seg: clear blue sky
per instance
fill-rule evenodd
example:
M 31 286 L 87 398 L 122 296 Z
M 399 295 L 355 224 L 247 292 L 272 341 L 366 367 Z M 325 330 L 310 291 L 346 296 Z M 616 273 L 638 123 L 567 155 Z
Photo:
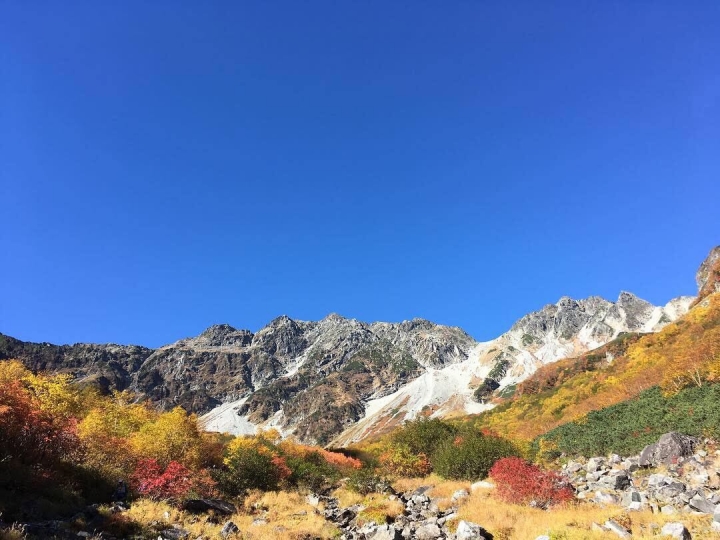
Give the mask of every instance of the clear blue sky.
M 333 312 L 367 321 L 422 318 L 462 327 L 479 340 L 495 337 L 525 313 L 567 295 L 616 297 L 624 289 L 657 303 L 695 292 L 694 271 L 720 235 L 720 2 L 707 2 L 334 2 L 171 2 L 0 2 L 0 198 L 2 202 L 0 285 L 0 332 L 32 341 L 137 343 L 157 347 L 221 322 L 255 331 L 280 314 L 313 321 Z

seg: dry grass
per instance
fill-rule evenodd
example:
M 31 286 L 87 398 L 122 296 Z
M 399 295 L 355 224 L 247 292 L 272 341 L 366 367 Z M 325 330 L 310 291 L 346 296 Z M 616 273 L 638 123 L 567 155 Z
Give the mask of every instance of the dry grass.
M 397 499 L 391 500 L 386 495 L 378 494 L 369 494 L 361 502 L 363 509 L 358 515 L 357 521 L 361 525 L 371 521 L 380 524 L 394 521 L 396 517 L 402 514 L 405 508 L 403 503 Z
M 404 492 L 416 489 L 423 486 L 432 486 L 431 494 L 435 497 L 450 497 L 456 491 L 462 489 L 470 491 L 470 487 L 471 483 L 467 481 L 456 481 L 444 479 L 436 474 L 432 474 L 422 478 L 400 478 L 393 483 L 393 488 L 399 492 Z
M 355 505 L 360 505 L 364 508 L 359 514 L 358 519 L 361 524 L 373 521 L 380 524 L 391 521 L 404 512 L 404 506 L 401 501 L 383 494 L 371 494 L 364 496 L 344 488 L 340 488 L 334 491 L 332 495 L 338 499 L 339 506 L 344 508 Z
M 361 495 L 348 489 L 342 487 L 335 490 L 332 494 L 332 496 L 338 499 L 338 503 L 340 507 L 344 508 L 358 504 L 361 504 L 364 498 L 363 495 Z
M 226 518 L 214 519 L 206 515 L 194 515 L 181 511 L 166 504 L 143 500 L 135 502 L 125 516 L 142 525 L 147 526 L 156 521 L 169 527 L 173 524 L 178 524 L 190 533 L 191 538 L 203 537 L 209 539 L 219 538 L 222 526 L 225 521 L 230 520 L 238 526 L 240 533 L 228 538 L 248 540 L 273 538 L 279 540 L 296 540 L 309 537 L 326 539 L 337 538 L 338 530 L 329 523 L 306 502 L 302 494 L 291 492 L 276 492 L 260 493 L 252 493 L 246 500 L 242 509 L 236 514 Z
M 710 516 L 688 515 L 668 515 L 654 514 L 649 511 L 635 512 L 629 513 L 622 508 L 615 506 L 603 507 L 587 503 L 579 504 L 571 504 L 546 511 L 524 506 L 508 504 L 495 499 L 490 491 L 476 490 L 460 508 L 457 520 L 462 519 L 478 523 L 496 536 L 497 540 L 534 540 L 537 536 L 546 534 L 555 539 L 569 540 L 618 539 L 614 534 L 591 531 L 593 523 L 603 524 L 607 519 L 614 519 L 620 522 L 629 520 L 634 538 L 657 538 L 660 528 L 665 522 L 682 521 L 696 540 L 717 538 L 717 534 L 710 531 Z

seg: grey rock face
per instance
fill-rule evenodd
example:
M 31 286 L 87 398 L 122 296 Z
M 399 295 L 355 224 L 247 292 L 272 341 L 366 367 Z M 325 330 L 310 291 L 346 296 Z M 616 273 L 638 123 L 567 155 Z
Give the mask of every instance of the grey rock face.
M 383 525 L 378 527 L 372 532 L 366 534 L 366 537 L 370 540 L 400 540 L 402 537 L 401 532 L 389 525 Z
M 627 529 L 614 520 L 610 519 L 605 522 L 604 526 L 606 530 L 613 533 L 621 538 L 631 538 L 631 533 Z
M 126 346 L 111 344 L 102 345 L 88 344 L 63 345 L 59 346 L 46 343 L 34 343 L 24 342 L 0 333 L 0 360 L 9 359 L 19 359 L 31 370 L 74 374 L 78 379 L 97 385 L 102 391 L 125 390 L 132 384 L 133 376 L 148 357 L 153 353 L 152 349 L 132 345 Z
M 231 534 L 235 534 L 239 533 L 239 527 L 231 521 L 227 521 L 223 526 L 220 533 L 223 538 L 228 538 Z
M 699 512 L 710 514 L 714 514 L 717 506 L 698 493 L 691 498 L 688 503 L 691 508 Z
M 416 529 L 415 534 L 415 538 L 418 540 L 434 540 L 441 537 L 442 533 L 440 529 L 437 524 L 431 523 L 422 526 Z
M 696 283 L 699 291 L 702 291 L 706 286 L 711 277 L 711 271 L 720 261 L 720 246 L 717 246 L 712 249 L 706 259 L 701 264 L 696 274 Z M 720 283 L 715 285 L 714 289 L 716 293 L 720 288 Z

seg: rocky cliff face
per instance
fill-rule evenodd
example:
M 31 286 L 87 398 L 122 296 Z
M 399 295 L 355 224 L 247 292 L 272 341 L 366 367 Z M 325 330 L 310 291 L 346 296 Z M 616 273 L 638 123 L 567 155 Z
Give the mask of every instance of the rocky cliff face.
M 489 397 L 507 392 L 534 372 L 539 366 L 602 346 L 624 332 L 654 332 L 686 313 L 694 298 L 680 297 L 659 308 L 624 291 L 614 303 L 598 297 L 576 300 L 565 297 L 521 318 L 504 334 L 491 341 L 479 344 L 460 328 L 439 325 L 420 319 L 398 323 L 366 323 L 332 314 L 317 322 L 297 321 L 282 315 L 256 333 L 223 325 L 212 326 L 199 335 L 153 350 L 136 346 L 78 344 L 69 346 L 26 343 L 0 334 L 0 359 L 19 358 L 32 369 L 74 373 L 80 379 L 98 384 L 103 390 L 131 389 L 165 408 L 180 405 L 201 415 L 207 429 L 252 434 L 258 426 L 275 427 L 309 442 L 344 444 L 393 427 L 419 414 L 442 416 L 479 412 L 488 408 Z M 720 248 L 715 248 L 697 274 L 701 293 L 720 290 Z
M 80 344 L 59 346 L 46 343 L 28 343 L 0 334 L 0 360 L 12 358 L 21 359 L 31 370 L 67 373 L 72 373 L 78 380 L 98 385 L 104 391 L 112 389 L 125 390 L 131 385 L 134 375 L 153 351 L 147 348 L 139 346 Z
M 342 432 L 332 443 L 339 445 L 345 445 L 396 426 L 420 414 L 446 417 L 458 414 L 477 413 L 492 407 L 487 403 L 491 396 L 514 390 L 514 386 L 528 377 L 543 365 L 563 358 L 574 357 L 603 345 L 625 332 L 655 332 L 685 313 L 692 302 L 693 297 L 684 297 L 673 300 L 663 307 L 657 307 L 624 291 L 614 303 L 598 297 L 576 300 L 565 297 L 523 317 L 514 324 L 508 332 L 489 342 L 475 344 L 465 360 L 441 366 L 429 366 L 416 378 L 394 392 L 369 400 L 366 404 L 365 415 Z
M 206 415 L 204 419 L 209 429 L 231 429 L 237 432 L 254 431 L 259 424 L 293 430 L 302 439 L 325 443 L 365 415 L 365 401 L 394 391 L 429 369 L 458 363 L 467 359 L 476 342 L 461 329 L 438 325 L 418 319 L 397 324 L 383 323 L 368 324 L 333 314 L 318 322 L 302 322 L 283 317 L 277 319 L 254 336 L 246 351 L 253 363 L 251 382 L 253 390 Z
M 705 260 L 701 265 L 696 275 L 696 281 L 698 288 L 698 301 L 709 295 L 720 291 L 720 245 L 713 249 Z

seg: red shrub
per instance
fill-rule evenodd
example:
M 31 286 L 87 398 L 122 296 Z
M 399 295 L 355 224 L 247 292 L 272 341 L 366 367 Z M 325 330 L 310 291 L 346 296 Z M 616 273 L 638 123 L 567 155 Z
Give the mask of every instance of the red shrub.
M 279 456 L 276 456 L 271 459 L 272 464 L 276 467 L 278 475 L 281 481 L 287 479 L 292 475 L 292 471 L 288 466 L 284 458 Z
M 574 491 L 567 481 L 556 472 L 543 470 L 536 466 L 526 461 L 516 457 L 509 457 L 498 460 L 490 470 L 489 475 L 497 483 L 497 492 L 500 498 L 508 502 L 519 504 L 528 504 L 542 508 L 546 508 L 552 505 L 574 499 Z
M 141 495 L 156 500 L 179 500 L 185 498 L 192 492 L 202 495 L 211 495 L 215 488 L 215 483 L 210 477 L 206 469 L 196 473 L 176 461 L 171 461 L 164 472 L 155 459 L 146 459 L 139 462 L 131 478 L 132 487 Z

